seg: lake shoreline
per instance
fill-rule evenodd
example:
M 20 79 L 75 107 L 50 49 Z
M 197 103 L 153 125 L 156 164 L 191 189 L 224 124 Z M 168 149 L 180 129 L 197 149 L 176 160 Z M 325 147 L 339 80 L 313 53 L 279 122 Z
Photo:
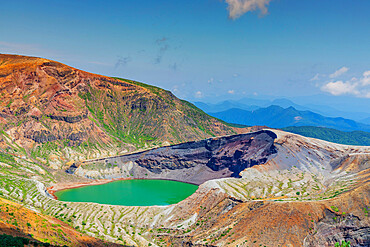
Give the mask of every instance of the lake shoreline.
M 62 183 L 58 183 L 47 188 L 46 187 L 46 191 L 56 200 L 59 200 L 55 194 L 56 192 L 65 190 L 70 189 L 78 188 L 87 186 L 100 185 L 117 181 L 126 180 L 162 180 L 180 182 L 195 185 L 199 187 L 201 185 L 195 184 L 197 183 L 186 182 L 179 180 L 170 179 L 162 178 L 115 178 L 111 179 L 103 179 L 93 180 L 89 182 L 76 182 Z

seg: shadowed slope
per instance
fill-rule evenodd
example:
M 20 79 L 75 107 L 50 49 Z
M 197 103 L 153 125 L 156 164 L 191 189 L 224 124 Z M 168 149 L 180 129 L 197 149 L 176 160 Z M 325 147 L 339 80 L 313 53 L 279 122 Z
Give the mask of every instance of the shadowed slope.
M 211 179 L 226 177 L 240 177 L 239 173 L 246 168 L 265 163 L 268 160 L 276 153 L 274 145 L 274 140 L 277 136 L 271 131 L 267 130 L 257 131 L 259 132 L 213 138 L 199 141 L 189 142 L 171 146 L 153 149 L 137 153 L 104 159 L 87 161 L 82 163 L 80 167 L 73 165 L 66 172 L 90 178 L 146 178 L 169 179 L 187 182 L 199 185 Z

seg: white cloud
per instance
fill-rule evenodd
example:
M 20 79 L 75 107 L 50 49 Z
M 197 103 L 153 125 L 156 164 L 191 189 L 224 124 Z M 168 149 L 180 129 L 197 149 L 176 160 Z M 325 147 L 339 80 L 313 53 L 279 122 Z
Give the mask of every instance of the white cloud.
M 236 92 L 233 90 L 229 90 L 228 93 L 230 94 L 234 94 Z
M 361 78 L 361 81 L 360 79 L 362 85 L 365 86 L 370 85 L 370 69 L 369 71 L 365 71 L 363 74 L 363 78 Z
M 201 91 L 197 91 L 195 94 L 195 97 L 198 98 L 202 98 L 203 96 L 202 92 Z
M 341 80 L 333 81 L 327 83 L 322 86 L 321 85 L 321 90 L 337 96 L 340 95 L 353 95 L 357 97 L 370 98 L 370 71 L 365 71 L 359 79 L 355 77 L 354 77 L 349 80 L 345 81 Z
M 337 82 L 330 82 L 322 86 L 321 89 L 323 91 L 328 92 L 331 94 L 336 96 L 346 94 L 353 94 L 358 95 L 359 93 L 356 88 L 357 88 L 357 83 L 352 84 L 351 82 L 335 81 Z
M 208 82 L 210 84 L 212 84 L 214 82 L 214 78 L 213 77 L 209 79 Z
M 317 73 L 314 77 L 309 80 L 311 81 L 315 81 L 319 80 L 320 76 L 321 75 Z
M 328 76 L 331 78 L 335 78 L 345 73 L 350 69 L 346 67 L 343 67 L 339 69 L 333 73 Z
M 244 14 L 248 12 L 257 10 L 258 9 L 260 10 L 262 15 L 266 14 L 268 11 L 267 7 L 269 3 L 272 0 L 225 0 L 225 1 L 228 5 L 229 18 L 233 19 L 233 20 L 238 18 Z

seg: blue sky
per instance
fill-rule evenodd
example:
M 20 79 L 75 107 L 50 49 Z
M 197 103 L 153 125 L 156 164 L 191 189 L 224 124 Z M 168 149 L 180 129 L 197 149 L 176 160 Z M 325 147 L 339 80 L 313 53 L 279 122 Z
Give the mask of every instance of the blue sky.
M 370 98 L 370 75 L 365 72 L 370 70 L 370 0 L 257 0 L 261 8 L 245 8 L 250 0 L 176 0 L 164 0 L 150 1 L 146 0 L 78 1 L 32 1 L 23 1 L 2 1 L 0 20 L 0 53 L 12 53 L 45 57 L 62 62 L 77 68 L 100 74 L 132 79 L 159 86 L 172 91 L 181 98 L 208 101 L 215 98 L 239 98 L 248 96 L 265 95 L 273 97 L 285 97 L 314 95 L 323 93 L 328 95 L 363 98 Z

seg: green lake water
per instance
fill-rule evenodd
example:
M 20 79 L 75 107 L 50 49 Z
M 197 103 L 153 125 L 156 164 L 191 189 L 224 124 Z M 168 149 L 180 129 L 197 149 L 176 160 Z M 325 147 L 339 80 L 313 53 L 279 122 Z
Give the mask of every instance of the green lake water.
M 102 204 L 134 206 L 168 205 L 178 203 L 192 194 L 197 190 L 198 186 L 186 183 L 166 180 L 120 180 L 104 184 L 87 186 L 59 191 L 54 194 L 60 201 L 81 202 L 93 202 Z

